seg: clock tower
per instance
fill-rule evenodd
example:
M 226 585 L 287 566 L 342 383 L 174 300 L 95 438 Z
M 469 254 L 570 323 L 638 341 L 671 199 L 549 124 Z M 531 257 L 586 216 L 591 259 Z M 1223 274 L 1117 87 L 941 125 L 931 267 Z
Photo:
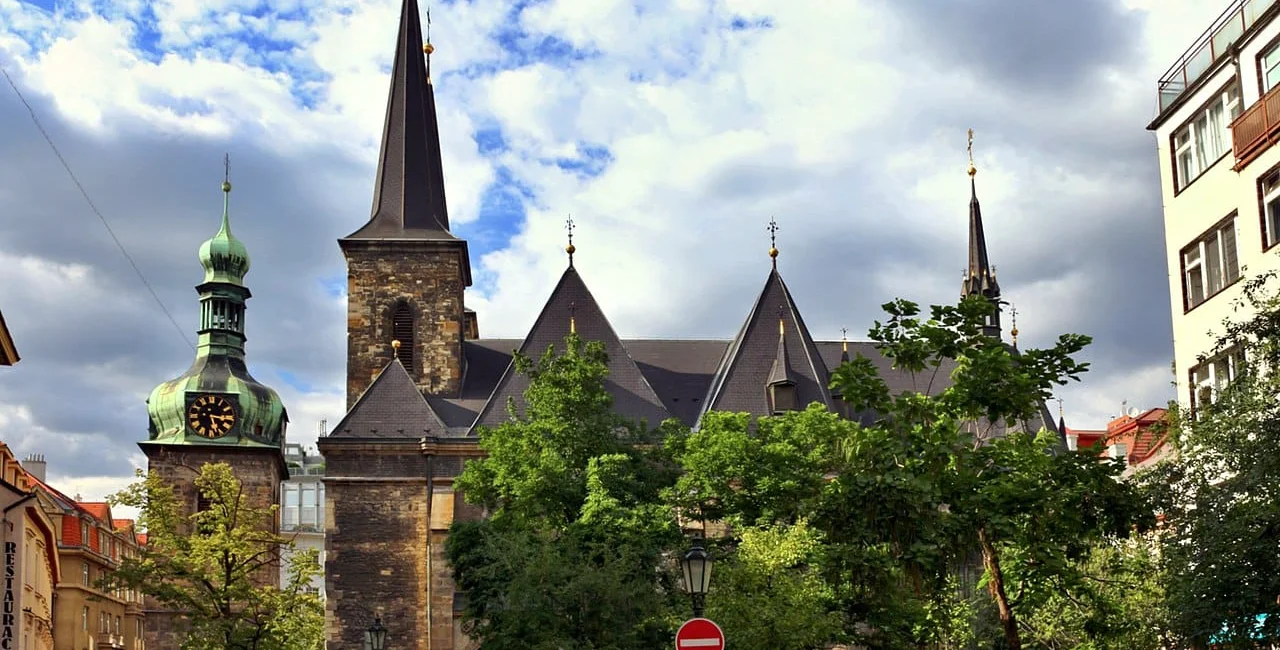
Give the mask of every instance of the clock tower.
M 224 207 L 220 230 L 198 250 L 205 277 L 196 289 L 199 294 L 200 320 L 195 360 L 185 373 L 156 387 L 148 397 L 149 439 L 138 443 L 148 458 L 149 469 L 166 480 L 189 515 L 204 505 L 193 481 L 204 464 L 224 462 L 230 465 L 252 506 L 266 508 L 276 503 L 281 481 L 288 476 L 283 454 L 287 415 L 278 393 L 251 377 L 245 362 L 245 304 L 251 295 L 243 280 L 251 264 L 245 246 L 231 234 L 229 211 L 230 182 L 223 182 Z M 183 612 L 160 611 L 154 602 L 147 602 L 146 645 L 153 650 L 177 649 L 181 643 Z M 279 567 L 270 567 L 259 578 L 266 584 L 279 585 Z M 279 532 L 276 521 L 271 532 Z

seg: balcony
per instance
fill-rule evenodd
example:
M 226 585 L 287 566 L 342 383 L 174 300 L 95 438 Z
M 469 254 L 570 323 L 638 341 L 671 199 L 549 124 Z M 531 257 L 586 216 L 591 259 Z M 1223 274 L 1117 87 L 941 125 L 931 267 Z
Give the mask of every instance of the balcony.
M 1258 157 L 1280 139 L 1280 85 L 1270 91 L 1237 117 L 1230 125 L 1235 162 L 1233 169 L 1238 171 Z
M 1160 113 L 1174 104 L 1186 90 L 1208 72 L 1219 60 L 1230 52 L 1235 44 L 1280 0 L 1233 0 L 1228 8 L 1192 45 L 1159 80 L 1158 85 Z

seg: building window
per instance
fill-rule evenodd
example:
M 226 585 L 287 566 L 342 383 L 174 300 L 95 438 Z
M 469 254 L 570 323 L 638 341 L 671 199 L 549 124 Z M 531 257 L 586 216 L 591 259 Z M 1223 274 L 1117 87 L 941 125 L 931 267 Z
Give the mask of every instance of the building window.
M 1244 357 L 1242 350 L 1233 348 L 1224 352 L 1193 367 L 1190 371 L 1191 400 L 1193 412 L 1197 408 L 1212 403 L 1221 392 L 1232 382 L 1243 367 Z
M 787 411 L 793 411 L 798 409 L 796 391 L 796 387 L 794 383 L 786 382 L 771 385 L 769 388 L 772 405 L 772 410 L 775 415 L 781 414 Z
M 392 320 L 393 339 L 399 341 L 400 345 L 396 353 L 403 366 L 412 373 L 414 368 L 414 357 L 413 353 L 414 347 L 414 319 L 409 305 L 401 303 L 394 310 Z
M 82 586 L 90 586 L 90 565 L 86 562 L 82 562 Z
M 1260 60 L 1260 65 L 1262 84 L 1262 91 L 1264 95 L 1280 82 L 1280 42 L 1261 55 Z
M 86 605 L 82 609 L 82 630 L 87 631 L 89 628 L 89 609 Z
M 295 484 L 282 484 L 283 493 L 282 526 L 286 529 L 291 529 L 297 527 L 299 520 L 299 512 L 300 502 L 299 485 Z
M 1268 249 L 1280 242 L 1280 167 L 1270 172 L 1259 181 L 1261 200 L 1262 239 L 1264 250 Z
M 1235 213 L 1218 224 L 1182 250 L 1181 255 L 1183 271 L 1184 309 L 1190 310 L 1219 292 L 1239 278 L 1239 269 L 1235 231 Z
M 90 546 L 90 535 L 89 530 L 90 530 L 88 522 L 82 521 L 81 524 L 81 546 Z
M 1175 173 L 1177 190 L 1181 190 L 1231 150 L 1231 137 L 1229 125 L 1242 111 L 1239 85 L 1233 82 L 1173 135 L 1173 146 L 1175 154 Z

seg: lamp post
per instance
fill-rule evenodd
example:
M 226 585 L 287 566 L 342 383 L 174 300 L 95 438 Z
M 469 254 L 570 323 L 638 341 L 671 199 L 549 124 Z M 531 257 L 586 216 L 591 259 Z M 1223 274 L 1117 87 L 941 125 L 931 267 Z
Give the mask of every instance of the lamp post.
M 387 633 L 387 629 L 383 625 L 379 615 L 375 615 L 374 622 L 365 632 L 366 647 L 369 650 L 384 650 Z
M 681 561 L 685 589 L 692 599 L 694 618 L 702 618 L 704 613 L 705 597 L 709 587 L 712 565 L 711 558 L 704 548 L 702 538 L 695 538 L 690 549 L 685 553 Z

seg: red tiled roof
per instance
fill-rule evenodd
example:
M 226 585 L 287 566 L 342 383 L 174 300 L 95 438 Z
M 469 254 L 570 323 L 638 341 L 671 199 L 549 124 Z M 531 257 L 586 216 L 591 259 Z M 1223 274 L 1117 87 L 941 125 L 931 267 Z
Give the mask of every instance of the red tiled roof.
M 133 528 L 136 522 L 130 519 L 112 519 L 112 526 L 114 530 L 125 530 Z
M 101 522 L 111 522 L 109 505 L 104 502 L 78 502 L 78 505 Z

